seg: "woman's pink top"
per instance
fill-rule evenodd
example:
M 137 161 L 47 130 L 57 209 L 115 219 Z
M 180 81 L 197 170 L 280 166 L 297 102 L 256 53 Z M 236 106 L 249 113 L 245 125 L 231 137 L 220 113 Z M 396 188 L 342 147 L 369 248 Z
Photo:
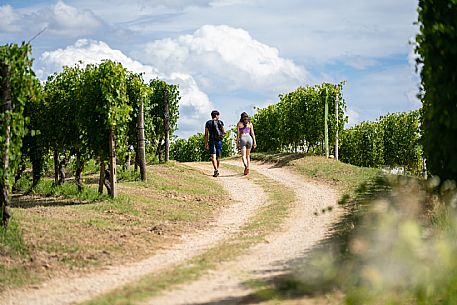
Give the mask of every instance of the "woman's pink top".
M 240 128 L 239 127 L 239 132 L 242 134 L 250 134 L 251 128 L 247 126 L 244 127 Z

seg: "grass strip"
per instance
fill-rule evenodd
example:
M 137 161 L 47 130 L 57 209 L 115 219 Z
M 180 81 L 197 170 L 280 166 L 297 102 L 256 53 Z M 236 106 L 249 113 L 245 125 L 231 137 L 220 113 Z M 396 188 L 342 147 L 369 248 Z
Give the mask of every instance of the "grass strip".
M 18 224 L 14 218 L 12 218 L 7 229 L 0 225 L 0 257 L 10 256 L 22 262 L 23 264 L 12 267 L 6 266 L 0 262 L 0 292 L 2 287 L 8 285 L 15 285 L 24 281 L 24 278 L 28 278 L 28 272 L 24 264 L 30 260 L 30 255 L 24 240 Z M 36 278 L 31 278 L 30 282 L 36 281 Z
M 194 257 L 181 264 L 157 274 L 150 274 L 135 282 L 109 292 L 83 304 L 88 305 L 120 305 L 135 304 L 157 295 L 163 290 L 172 288 L 174 286 L 195 280 L 202 276 L 208 271 L 216 268 L 219 264 L 232 260 L 238 256 L 247 252 L 252 246 L 265 240 L 267 235 L 277 230 L 287 216 L 294 201 L 296 200 L 294 192 L 282 185 L 254 171 L 250 176 L 246 177 L 263 188 L 268 197 L 267 200 L 268 204 L 262 207 L 258 213 L 231 238 L 218 244 L 204 253 Z M 224 164 L 225 167 L 235 171 L 240 171 L 240 167 Z
M 335 159 L 331 159 L 320 156 L 308 156 L 304 154 L 282 153 L 261 153 L 257 152 L 250 155 L 255 160 L 275 163 L 279 166 L 287 166 L 302 175 L 315 181 L 321 181 L 327 184 L 333 185 L 349 195 L 354 196 L 358 186 L 382 174 L 382 170 L 377 168 L 358 167 L 350 164 L 344 163 Z

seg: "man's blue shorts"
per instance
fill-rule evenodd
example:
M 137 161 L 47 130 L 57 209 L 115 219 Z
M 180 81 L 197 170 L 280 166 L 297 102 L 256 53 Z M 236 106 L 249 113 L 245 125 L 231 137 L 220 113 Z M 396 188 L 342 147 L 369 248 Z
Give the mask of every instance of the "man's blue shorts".
M 217 157 L 221 157 L 222 147 L 222 140 L 216 140 L 210 139 L 209 142 L 209 150 L 210 154 L 216 154 Z

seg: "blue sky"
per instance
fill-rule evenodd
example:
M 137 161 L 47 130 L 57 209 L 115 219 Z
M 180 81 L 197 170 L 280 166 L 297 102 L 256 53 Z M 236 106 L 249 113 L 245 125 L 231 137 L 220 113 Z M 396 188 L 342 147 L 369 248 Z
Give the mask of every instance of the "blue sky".
M 185 137 L 201 131 L 212 109 L 218 109 L 227 126 L 235 124 L 242 111 L 254 114 L 254 107 L 262 107 L 278 101 L 278 95 L 289 92 L 300 86 L 319 84 L 324 81 L 336 83 L 346 81 L 343 93 L 348 108 L 349 126 L 364 120 L 372 120 L 389 112 L 407 111 L 419 108 L 420 104 L 416 97 L 419 80 L 414 68 L 413 40 L 419 28 L 414 23 L 417 19 L 417 1 L 409 0 L 345 0 L 287 0 L 277 1 L 255 0 L 173 0 L 165 1 L 153 0 L 107 1 L 85 0 L 44 1 L 0 0 L 0 44 L 26 42 L 43 29 L 43 33 L 32 41 L 35 72 L 43 80 L 54 71 L 60 71 L 63 65 L 72 65 L 80 60 L 86 63 L 96 63 L 105 57 L 119 61 L 130 70 L 144 72 L 146 79 L 157 77 L 180 86 L 182 97 L 178 136 Z

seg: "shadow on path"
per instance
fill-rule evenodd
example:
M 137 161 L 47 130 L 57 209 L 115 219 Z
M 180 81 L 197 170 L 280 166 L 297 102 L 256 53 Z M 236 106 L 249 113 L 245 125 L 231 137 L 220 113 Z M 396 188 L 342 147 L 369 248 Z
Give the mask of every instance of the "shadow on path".
M 48 197 L 34 197 L 28 196 L 16 195 L 12 197 L 10 205 L 13 208 L 23 208 L 21 209 L 33 208 L 39 206 L 47 207 L 64 206 L 68 206 L 88 204 L 92 203 L 92 202 L 76 200 L 74 199 L 58 198 L 52 197 L 46 198 Z
M 272 154 L 267 156 L 257 157 L 256 158 L 255 154 L 251 155 L 251 159 L 254 161 L 260 162 L 264 164 L 268 164 L 271 165 L 271 168 L 279 168 L 285 166 L 286 166 L 291 162 L 295 160 L 303 158 L 307 156 L 305 153 L 298 153 L 294 154 L 286 153 L 279 153 L 277 154 Z

